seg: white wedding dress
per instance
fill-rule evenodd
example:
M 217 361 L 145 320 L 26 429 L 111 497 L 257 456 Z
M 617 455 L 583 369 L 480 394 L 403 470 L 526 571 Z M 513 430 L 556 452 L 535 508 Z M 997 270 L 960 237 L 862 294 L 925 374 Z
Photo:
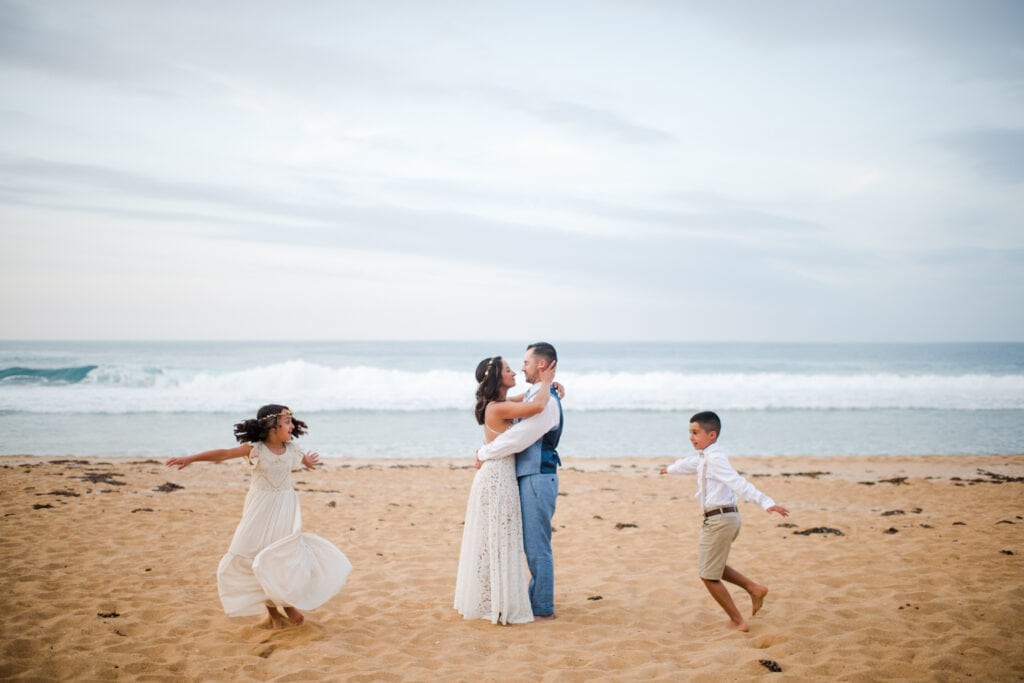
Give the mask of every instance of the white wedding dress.
M 262 443 L 254 444 L 249 456 L 251 479 L 241 520 L 237 527 L 228 552 L 220 562 L 217 575 L 219 595 L 226 613 L 231 617 L 264 614 L 268 603 L 308 610 L 321 606 L 342 588 L 352 568 L 346 556 L 330 542 L 318 535 L 301 532 L 301 512 L 296 491 L 292 488 L 291 471 L 301 465 L 302 451 L 289 441 L 284 454 L 276 455 Z
M 515 457 L 511 456 L 485 461 L 474 476 L 467 506 L 455 591 L 454 607 L 466 619 L 489 619 L 493 623 L 524 623 L 534 621 L 529 597 L 527 572 L 523 547 L 523 538 L 519 491 L 515 471 Z

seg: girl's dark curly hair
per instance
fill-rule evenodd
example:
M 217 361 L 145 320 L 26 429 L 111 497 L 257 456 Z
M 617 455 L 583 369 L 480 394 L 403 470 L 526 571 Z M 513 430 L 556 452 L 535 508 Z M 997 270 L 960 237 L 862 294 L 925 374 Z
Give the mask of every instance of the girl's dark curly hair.
M 501 356 L 495 356 L 481 360 L 476 369 L 476 378 L 479 384 L 476 393 L 477 400 L 475 410 L 475 414 L 478 424 L 484 425 L 486 406 L 497 399 L 501 385 L 501 378 L 503 367 L 503 361 Z
M 291 415 L 290 409 L 286 406 L 275 404 L 269 404 L 259 408 L 256 419 L 249 419 L 234 425 L 234 434 L 237 441 L 241 443 L 252 443 L 265 441 L 271 430 L 277 426 L 279 417 L 286 414 Z M 306 423 L 292 416 L 293 432 L 293 437 L 299 437 L 306 433 L 307 427 Z

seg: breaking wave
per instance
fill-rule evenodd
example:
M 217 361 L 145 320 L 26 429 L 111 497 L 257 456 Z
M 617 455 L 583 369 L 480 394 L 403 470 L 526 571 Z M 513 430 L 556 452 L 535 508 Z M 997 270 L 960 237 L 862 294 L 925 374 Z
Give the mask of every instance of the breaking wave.
M 13 367 L 0 369 L 0 411 L 59 413 L 223 412 L 248 414 L 264 403 L 282 402 L 301 412 L 364 410 L 401 411 L 470 410 L 476 386 L 470 373 L 445 369 L 403 370 L 360 365 L 337 367 L 295 360 L 233 371 L 200 371 L 125 365 L 94 365 L 48 369 Z M 566 409 L 577 411 L 656 411 L 810 409 L 830 410 L 889 409 L 1024 410 L 1024 374 L 937 374 L 736 372 L 730 373 L 634 372 L 559 373 L 559 380 L 567 386 Z

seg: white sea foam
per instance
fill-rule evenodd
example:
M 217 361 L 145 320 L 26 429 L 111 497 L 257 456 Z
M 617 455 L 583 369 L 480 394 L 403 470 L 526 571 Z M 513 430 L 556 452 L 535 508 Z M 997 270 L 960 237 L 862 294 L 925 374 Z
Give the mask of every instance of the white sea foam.
M 0 411 L 49 413 L 224 412 L 250 414 L 260 405 L 271 402 L 284 403 L 301 412 L 352 410 L 414 411 L 437 410 L 469 410 L 474 403 L 475 382 L 468 372 L 437 369 L 419 371 L 388 369 L 363 365 L 336 367 L 296 360 L 227 372 L 173 370 L 127 365 L 101 365 L 76 384 L 20 384 L 4 386 L 0 394 Z M 565 409 L 577 411 L 625 410 L 652 411 L 804 409 L 837 410 L 877 409 L 1024 410 L 1024 375 L 968 374 L 811 374 L 763 372 L 733 373 L 623 372 L 566 373 L 558 374 L 568 391 Z

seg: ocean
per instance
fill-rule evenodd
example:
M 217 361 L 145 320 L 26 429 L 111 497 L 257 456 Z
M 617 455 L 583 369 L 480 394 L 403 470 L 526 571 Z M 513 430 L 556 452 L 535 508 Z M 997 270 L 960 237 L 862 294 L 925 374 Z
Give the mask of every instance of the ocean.
M 325 457 L 395 458 L 472 457 L 483 435 L 473 416 L 476 365 L 481 358 L 504 354 L 519 376 L 524 342 L 38 342 L 2 341 L 0 347 L 0 454 L 135 456 L 164 457 L 235 445 L 231 428 L 266 403 L 287 404 L 310 428 L 298 444 Z M 560 351 L 558 380 L 566 386 L 565 425 L 560 450 L 563 461 L 599 456 L 647 456 L 664 459 L 689 453 L 688 417 L 699 410 L 715 410 L 723 419 L 721 441 L 732 454 L 746 456 L 799 455 L 1017 454 L 1024 452 L 1024 343 L 862 344 L 550 342 Z

